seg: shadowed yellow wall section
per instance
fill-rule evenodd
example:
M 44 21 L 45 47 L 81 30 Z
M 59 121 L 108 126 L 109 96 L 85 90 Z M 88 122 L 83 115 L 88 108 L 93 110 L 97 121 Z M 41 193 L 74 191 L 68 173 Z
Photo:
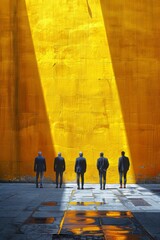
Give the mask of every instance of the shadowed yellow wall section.
M 96 168 L 96 162 L 100 152 L 104 152 L 110 163 L 107 175 L 108 183 L 118 183 L 117 161 L 122 149 L 129 156 L 131 163 L 131 168 L 128 175 L 128 182 L 152 180 L 158 179 L 159 169 L 158 163 L 159 149 L 153 134 L 159 141 L 159 121 L 147 116 L 152 114 L 151 109 L 147 104 L 152 97 L 151 104 L 154 108 L 155 113 L 159 118 L 157 101 L 158 95 L 154 88 L 158 85 L 158 56 L 152 54 L 156 40 L 147 45 L 148 53 L 146 57 L 144 48 L 136 42 L 134 51 L 132 51 L 133 46 L 129 47 L 137 30 L 142 35 L 144 40 L 148 38 L 148 32 L 143 30 L 150 28 L 151 23 L 155 28 L 153 32 L 158 30 L 158 25 L 154 24 L 156 20 L 151 17 L 155 11 L 148 0 L 148 9 L 143 2 L 131 5 L 130 1 L 82 0 L 29 0 L 3 1 L 1 20 L 3 28 L 1 46 L 5 46 L 3 39 L 7 38 L 7 46 L 1 50 L 1 71 L 3 77 L 1 81 L 3 85 L 0 95 L 3 100 L 0 107 L 0 113 L 4 117 L 0 119 L 2 136 L 1 143 L 4 147 L 2 151 L 0 174 L 2 179 L 26 178 L 34 175 L 33 170 L 33 162 L 38 150 L 42 150 L 47 162 L 47 168 L 46 177 L 54 179 L 53 166 L 53 159 L 59 150 L 66 159 L 66 171 L 64 175 L 65 181 L 75 181 L 74 164 L 79 151 L 83 151 L 86 158 L 88 167 L 85 177 L 85 182 L 98 182 L 98 174 Z M 146 66 L 155 61 L 157 63 L 150 69 Z M 140 21 L 144 13 L 147 21 Z M 149 77 L 152 73 L 153 80 L 149 82 Z M 9 32 L 5 31 L 7 25 Z M 154 152 L 154 159 L 151 157 Z M 10 98 L 11 102 L 6 101 Z

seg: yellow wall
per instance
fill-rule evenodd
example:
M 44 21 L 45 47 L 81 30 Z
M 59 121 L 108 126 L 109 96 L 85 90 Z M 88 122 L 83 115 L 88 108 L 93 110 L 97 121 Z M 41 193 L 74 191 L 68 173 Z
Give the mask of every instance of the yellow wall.
M 33 164 L 37 151 L 41 150 L 46 158 L 47 164 L 46 177 L 54 179 L 53 166 L 53 159 L 59 150 L 66 159 L 66 171 L 64 177 L 65 181 L 75 181 L 74 164 L 80 150 L 87 159 L 88 170 L 85 176 L 86 182 L 98 182 L 98 174 L 96 168 L 96 162 L 100 152 L 104 150 L 105 156 L 109 158 L 110 165 L 107 178 L 109 183 L 118 183 L 117 163 L 121 150 L 125 150 L 131 161 L 131 167 L 128 177 L 129 182 L 153 180 L 158 182 L 159 178 L 160 167 L 158 163 L 160 154 L 159 146 L 160 130 L 160 122 L 159 103 L 160 98 L 159 71 L 160 67 L 159 32 L 160 28 L 158 23 L 160 8 L 160 4 L 157 0 L 154 4 L 149 0 L 134 1 L 126 0 L 32 0 L 1 0 L 0 19 L 1 23 L 0 27 L 1 33 L 0 73 L 1 77 L 0 84 L 0 130 L 1 138 L 0 142 L 1 150 L 0 179 L 6 180 L 18 178 L 25 179 L 34 175 Z

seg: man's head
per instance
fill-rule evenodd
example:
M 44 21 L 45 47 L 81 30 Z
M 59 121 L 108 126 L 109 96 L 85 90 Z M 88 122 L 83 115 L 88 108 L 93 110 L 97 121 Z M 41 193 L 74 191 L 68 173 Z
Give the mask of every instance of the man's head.
M 42 154 L 42 152 L 40 150 L 38 153 L 38 156 L 41 156 Z
M 61 153 L 59 151 L 58 156 L 61 157 Z
M 83 153 L 81 152 L 79 152 L 79 156 L 82 157 L 83 155 Z
M 100 157 L 103 157 L 104 155 L 104 153 L 102 151 L 100 154 Z
M 123 152 L 122 150 L 121 155 L 124 156 L 125 154 L 124 150 Z

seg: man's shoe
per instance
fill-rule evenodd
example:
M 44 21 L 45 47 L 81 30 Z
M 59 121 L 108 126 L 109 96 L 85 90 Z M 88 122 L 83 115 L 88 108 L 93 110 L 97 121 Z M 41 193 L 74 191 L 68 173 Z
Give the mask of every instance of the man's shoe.
M 80 187 L 77 187 L 77 189 L 80 189 Z
M 58 188 L 58 186 L 55 187 Z
M 124 185 L 124 188 L 126 188 L 126 185 Z
M 121 184 L 119 188 L 122 188 L 122 186 Z

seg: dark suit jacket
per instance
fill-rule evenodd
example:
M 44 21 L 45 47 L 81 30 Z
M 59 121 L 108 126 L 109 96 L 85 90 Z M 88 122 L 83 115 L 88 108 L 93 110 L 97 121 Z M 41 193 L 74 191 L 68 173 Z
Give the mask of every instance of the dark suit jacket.
M 107 158 L 101 157 L 97 160 L 97 169 L 102 172 L 107 170 L 107 169 L 109 166 L 109 162 Z
M 46 171 L 46 165 L 45 158 L 41 156 L 37 156 L 35 159 L 34 166 L 34 171 L 37 172 L 41 172 Z
M 87 160 L 83 157 L 79 157 L 76 159 L 75 168 L 75 172 L 78 173 L 85 173 L 86 171 L 87 166 L 86 161 Z
M 55 158 L 54 165 L 54 171 L 61 172 L 65 171 L 65 159 L 62 157 L 59 156 Z
M 118 167 L 119 172 L 127 172 L 129 169 L 130 164 L 129 159 L 128 157 L 124 156 L 123 156 L 119 158 Z

